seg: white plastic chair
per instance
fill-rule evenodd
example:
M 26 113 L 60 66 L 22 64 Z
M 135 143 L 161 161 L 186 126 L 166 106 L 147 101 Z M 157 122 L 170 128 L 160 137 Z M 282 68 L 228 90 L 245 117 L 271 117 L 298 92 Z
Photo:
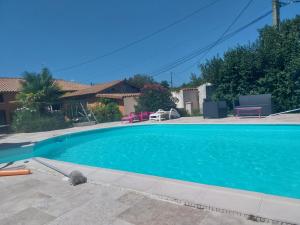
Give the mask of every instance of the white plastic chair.
M 169 113 L 161 109 L 158 110 L 158 111 L 149 115 L 149 120 L 160 121 L 164 119 L 166 119 L 162 116 L 167 114 Z

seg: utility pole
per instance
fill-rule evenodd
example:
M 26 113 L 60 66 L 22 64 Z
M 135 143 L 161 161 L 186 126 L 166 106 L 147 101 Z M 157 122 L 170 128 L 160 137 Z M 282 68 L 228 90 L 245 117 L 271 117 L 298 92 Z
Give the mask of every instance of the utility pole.
M 280 4 L 279 0 L 272 0 L 272 10 L 273 26 L 274 26 L 278 29 L 279 29 L 280 23 Z
M 170 75 L 170 83 L 172 89 L 173 87 L 173 72 L 171 72 Z

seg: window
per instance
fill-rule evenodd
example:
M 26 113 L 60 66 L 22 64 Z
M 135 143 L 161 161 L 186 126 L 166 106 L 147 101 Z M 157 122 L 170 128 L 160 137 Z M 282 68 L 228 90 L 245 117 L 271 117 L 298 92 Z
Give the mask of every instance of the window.
M 4 102 L 4 98 L 3 94 L 0 93 L 0 102 Z

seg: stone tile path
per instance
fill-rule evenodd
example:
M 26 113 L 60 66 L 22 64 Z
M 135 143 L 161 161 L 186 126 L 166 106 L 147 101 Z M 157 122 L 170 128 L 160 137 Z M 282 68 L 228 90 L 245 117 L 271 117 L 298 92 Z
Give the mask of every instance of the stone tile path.
M 0 177 L 0 225 L 41 225 L 45 224 L 50 225 L 110 225 L 261 225 L 261 223 L 250 221 L 243 217 L 214 212 L 203 209 L 197 209 L 172 202 L 164 200 L 125 188 L 114 186 L 90 182 L 75 187 L 70 185 L 63 176 L 32 160 L 25 164 L 32 169 L 33 174 L 25 176 L 4 177 Z M 65 166 L 65 171 L 69 166 Z

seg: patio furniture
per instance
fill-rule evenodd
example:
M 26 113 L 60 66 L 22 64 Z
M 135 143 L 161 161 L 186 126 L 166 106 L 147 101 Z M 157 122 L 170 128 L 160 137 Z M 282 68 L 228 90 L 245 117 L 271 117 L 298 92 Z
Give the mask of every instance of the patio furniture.
M 158 111 L 149 115 L 149 120 L 158 121 L 160 121 L 166 119 L 165 117 L 168 113 L 168 112 L 161 109 L 158 110 Z
M 236 107 L 235 110 L 235 115 L 239 117 L 243 114 L 249 115 L 249 114 L 253 113 L 258 115 L 259 117 L 260 118 L 261 118 L 262 108 L 263 107 Z
M 214 102 L 210 101 L 204 101 L 203 106 L 203 117 L 206 118 L 222 118 L 227 117 L 227 105 L 225 101 L 218 101 Z
M 131 113 L 127 116 L 122 118 L 121 121 L 123 122 L 128 121 L 129 123 L 133 123 L 135 121 L 140 121 L 140 116 L 134 113 Z
M 149 120 L 160 121 L 166 119 L 171 119 L 180 118 L 180 114 L 175 109 L 171 108 L 169 111 L 165 111 L 161 109 L 160 108 L 157 112 L 150 114 L 149 119 Z
M 151 114 L 154 112 L 140 112 L 139 114 L 139 118 L 140 122 L 147 120 L 149 120 L 150 113 Z
M 272 98 L 271 94 L 261 94 L 259 95 L 252 95 L 240 96 L 239 99 L 239 106 L 234 107 L 236 108 L 250 108 L 248 112 L 248 115 L 253 115 L 253 112 L 256 116 L 258 113 L 258 109 L 254 110 L 254 111 L 250 109 L 254 107 L 261 107 L 261 113 L 260 111 L 261 116 L 267 116 L 271 114 L 272 114 Z M 243 114 L 246 115 L 246 113 L 245 109 Z

